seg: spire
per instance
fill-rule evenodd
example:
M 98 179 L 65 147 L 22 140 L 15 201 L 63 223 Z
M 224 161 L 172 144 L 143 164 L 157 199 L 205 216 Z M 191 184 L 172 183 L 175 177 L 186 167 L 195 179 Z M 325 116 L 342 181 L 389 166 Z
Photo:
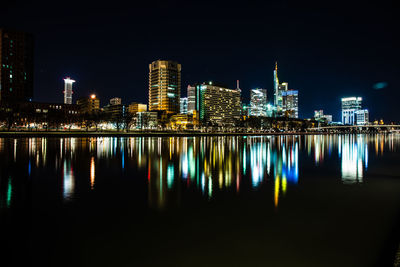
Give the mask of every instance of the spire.
M 241 90 L 239 86 L 239 80 L 237 80 L 237 86 L 236 90 L 240 91 L 241 93 Z
M 277 60 L 275 63 L 275 69 L 277 72 L 278 67 L 277 66 Z

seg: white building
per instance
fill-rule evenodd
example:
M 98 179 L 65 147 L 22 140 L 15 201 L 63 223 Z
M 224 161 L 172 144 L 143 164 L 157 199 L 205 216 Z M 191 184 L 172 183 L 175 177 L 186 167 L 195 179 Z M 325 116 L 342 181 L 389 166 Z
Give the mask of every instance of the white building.
M 356 111 L 356 121 L 357 125 L 367 125 L 369 122 L 369 111 L 366 109 L 362 109 L 364 110 L 360 110 Z
M 64 89 L 63 94 L 64 92 L 64 104 L 72 104 L 72 96 L 73 92 L 72 87 L 75 80 L 70 79 L 70 77 L 68 77 L 64 79 Z
M 180 113 L 183 114 L 187 114 L 188 112 L 188 97 L 183 97 L 185 98 L 180 98 Z
M 361 110 L 362 98 L 360 97 L 346 97 L 348 98 L 343 98 L 341 99 L 342 103 L 342 123 L 345 125 L 354 125 L 357 123 L 356 118 L 356 111 Z
M 287 90 L 286 88 L 286 90 L 282 92 L 282 98 L 283 102 L 282 111 L 284 116 L 288 116 L 290 118 L 298 118 L 298 90 L 292 90 L 294 89 Z
M 250 110 L 250 115 L 253 116 L 267 116 L 267 90 L 265 89 L 252 89 L 251 91 Z

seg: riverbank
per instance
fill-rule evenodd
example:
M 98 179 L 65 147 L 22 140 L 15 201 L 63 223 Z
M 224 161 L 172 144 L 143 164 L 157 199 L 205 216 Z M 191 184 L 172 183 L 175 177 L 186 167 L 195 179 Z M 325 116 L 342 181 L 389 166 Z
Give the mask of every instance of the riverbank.
M 321 134 L 325 133 L 311 132 L 258 132 L 246 133 L 238 132 L 234 133 L 230 132 L 177 132 L 171 131 L 137 132 L 129 132 L 91 131 L 73 131 L 69 132 L 63 131 L 19 131 L 15 132 L 0 132 L 0 137 L 10 137 L 14 138 L 29 137 L 159 137 L 172 136 L 176 137 L 183 136 L 243 136 L 274 135 L 304 135 Z

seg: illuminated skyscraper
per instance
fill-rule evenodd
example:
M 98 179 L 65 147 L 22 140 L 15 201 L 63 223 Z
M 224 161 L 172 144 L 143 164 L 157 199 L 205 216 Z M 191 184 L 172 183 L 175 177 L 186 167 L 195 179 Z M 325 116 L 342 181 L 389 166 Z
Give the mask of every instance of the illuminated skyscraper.
M 278 73 L 277 62 L 275 63 L 274 76 L 274 104 L 277 108 L 278 106 L 280 101 L 279 100 L 279 84 Z
M 298 90 L 297 90 L 289 89 L 291 90 L 286 90 L 282 91 L 282 97 L 283 101 L 282 110 L 283 115 L 288 117 L 291 118 L 298 118 Z M 287 87 L 287 82 L 286 85 Z
M 183 97 L 185 98 L 180 98 L 180 113 L 183 114 L 187 114 L 188 112 L 188 97 Z
M 199 90 L 196 89 L 196 86 L 194 86 L 188 85 L 187 90 L 188 101 L 187 105 L 187 109 L 188 113 L 193 113 L 194 110 L 199 111 L 198 103 L 199 95 Z
M 199 95 L 199 107 L 200 119 L 204 122 L 209 122 L 213 124 L 220 125 L 233 124 L 235 120 L 240 118 L 241 114 L 241 94 L 240 90 L 224 88 L 224 87 L 216 85 L 211 82 L 207 83 L 204 83 L 200 85 L 195 85 Z
M 279 83 L 278 74 L 277 62 L 276 61 L 274 72 L 274 103 L 276 110 L 276 114 L 277 116 L 281 116 L 285 115 L 284 112 L 284 106 L 283 99 L 284 91 L 285 93 L 288 89 L 288 83 Z
M 64 79 L 64 89 L 63 94 L 64 92 L 64 104 L 72 104 L 72 96 L 73 92 L 72 87 L 75 80 L 70 79 L 70 77 L 68 77 Z
M 361 109 L 362 99 L 361 97 L 346 97 L 348 98 L 343 98 L 341 99 L 342 103 L 342 123 L 346 125 L 354 125 L 357 123 L 356 118 L 356 111 L 360 110 Z
M 12 102 L 31 101 L 33 96 L 34 49 L 34 39 L 32 35 L 26 33 L 4 29 L 0 28 L 0 102 L 7 103 Z
M 149 64 L 149 111 L 165 111 L 169 114 L 179 113 L 180 109 L 181 80 L 181 64 L 172 61 L 158 60 Z
M 252 89 L 251 92 L 250 106 L 251 108 L 250 115 L 253 116 L 267 116 L 267 90 L 265 89 Z

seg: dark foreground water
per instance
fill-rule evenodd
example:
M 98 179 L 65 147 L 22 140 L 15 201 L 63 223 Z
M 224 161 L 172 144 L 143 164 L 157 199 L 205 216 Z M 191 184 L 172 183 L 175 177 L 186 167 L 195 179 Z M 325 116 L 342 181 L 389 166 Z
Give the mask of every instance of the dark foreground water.
M 392 266 L 399 243 L 400 185 L 400 135 L 269 136 L 257 137 L 197 137 L 73 138 L 0 138 L 0 239 L 6 248 L 1 250 L 0 266 L 7 266 L 9 258 L 14 265 L 29 260 L 31 266 L 383 266 Z

